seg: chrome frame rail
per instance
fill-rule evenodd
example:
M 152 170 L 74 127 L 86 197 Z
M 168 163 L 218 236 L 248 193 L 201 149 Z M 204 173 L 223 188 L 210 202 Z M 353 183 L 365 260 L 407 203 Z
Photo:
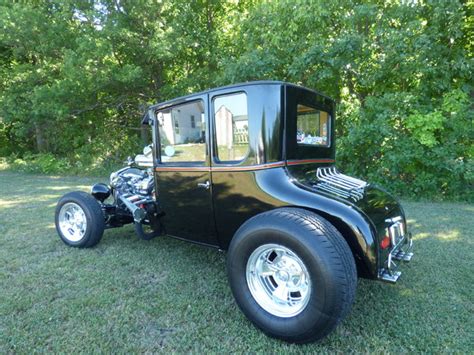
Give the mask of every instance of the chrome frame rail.
M 364 181 L 345 175 L 337 171 L 336 167 L 321 167 L 316 170 L 316 175 L 319 181 L 314 188 L 334 194 L 347 199 L 351 199 L 355 201 L 362 199 L 364 195 L 364 191 L 368 184 Z

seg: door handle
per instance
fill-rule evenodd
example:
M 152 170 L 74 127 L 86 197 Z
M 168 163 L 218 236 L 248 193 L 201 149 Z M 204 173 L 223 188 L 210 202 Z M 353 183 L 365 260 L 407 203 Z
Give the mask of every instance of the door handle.
M 207 182 L 202 183 L 198 183 L 197 186 L 201 188 L 203 188 L 207 190 L 210 188 L 210 184 L 211 185 L 209 180 L 205 181 Z

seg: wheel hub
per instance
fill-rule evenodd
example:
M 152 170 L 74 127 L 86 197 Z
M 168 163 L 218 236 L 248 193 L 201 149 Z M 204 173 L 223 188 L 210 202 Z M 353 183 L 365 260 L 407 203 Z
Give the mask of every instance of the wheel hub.
M 84 237 L 86 231 L 87 225 L 87 221 L 85 213 L 83 209 L 77 204 L 73 202 L 68 202 L 61 207 L 58 218 L 59 226 L 61 232 L 63 236 L 67 239 L 72 242 L 76 242 L 80 240 Z
M 277 273 L 277 277 L 283 282 L 287 282 L 289 280 L 289 276 L 288 272 L 281 270 L 280 269 Z
M 251 293 L 256 302 L 264 309 L 271 314 L 282 317 L 291 317 L 295 316 L 303 311 L 309 301 L 311 290 L 311 283 L 307 269 L 302 260 L 292 251 L 288 248 L 284 246 L 276 244 L 265 244 L 256 249 L 250 256 L 247 263 L 246 272 L 247 283 Z

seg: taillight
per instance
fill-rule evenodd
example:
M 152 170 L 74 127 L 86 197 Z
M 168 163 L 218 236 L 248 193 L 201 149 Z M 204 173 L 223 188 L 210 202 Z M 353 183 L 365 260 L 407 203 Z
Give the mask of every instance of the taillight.
M 389 247 L 391 243 L 391 238 L 389 236 L 385 236 L 381 241 L 380 243 L 380 247 L 383 249 L 385 249 Z

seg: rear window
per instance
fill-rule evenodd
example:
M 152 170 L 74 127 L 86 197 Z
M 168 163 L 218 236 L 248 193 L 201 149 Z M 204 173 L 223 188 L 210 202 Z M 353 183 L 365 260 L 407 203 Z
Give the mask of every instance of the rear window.
M 330 117 L 329 113 L 306 105 L 298 104 L 297 107 L 297 126 L 296 139 L 298 145 L 306 145 L 313 146 L 328 147 L 330 143 L 330 139 L 329 135 L 330 129 L 329 125 L 330 123 Z

